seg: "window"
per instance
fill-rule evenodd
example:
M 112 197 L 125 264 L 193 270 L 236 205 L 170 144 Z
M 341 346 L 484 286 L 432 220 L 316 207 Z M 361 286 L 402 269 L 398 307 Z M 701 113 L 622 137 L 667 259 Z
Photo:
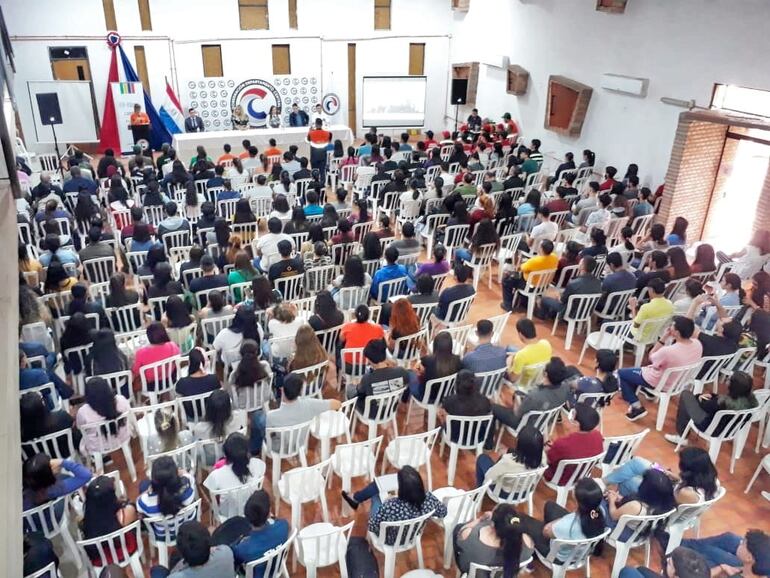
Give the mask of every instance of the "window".
M 117 26 L 114 3 L 113 0 L 103 0 L 103 8 L 105 19 L 105 24 L 108 31 L 117 31 Z
M 297 0 L 289 0 L 289 29 L 298 29 L 297 10 Z
M 272 52 L 273 74 L 277 74 L 286 75 L 291 74 L 290 49 L 290 45 L 286 44 L 284 45 L 272 45 Z
M 150 87 L 147 69 L 147 64 L 144 46 L 135 46 L 134 51 L 137 73 L 145 91 L 150 95 Z
M 268 6 L 268 0 L 238 0 L 240 23 L 240 28 L 244 30 L 269 29 Z
M 720 109 L 757 116 L 770 117 L 770 91 L 723 84 L 715 84 L 712 96 L 711 105 L 711 109 Z
M 203 73 L 205 77 L 222 77 L 223 75 L 222 59 L 221 54 L 221 45 L 202 45 Z
M 424 75 L 425 51 L 425 43 L 410 43 L 409 48 L 409 68 L 408 75 Z
M 138 0 L 138 4 L 141 27 L 141 30 L 146 31 L 152 31 L 152 24 L 151 20 L 149 0 Z
M 374 30 L 390 30 L 391 26 L 391 0 L 375 0 L 374 11 Z

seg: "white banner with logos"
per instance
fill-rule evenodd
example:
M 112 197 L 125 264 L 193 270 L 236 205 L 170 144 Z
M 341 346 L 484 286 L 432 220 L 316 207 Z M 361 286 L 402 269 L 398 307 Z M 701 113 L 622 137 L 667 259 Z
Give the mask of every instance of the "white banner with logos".
M 141 82 L 115 82 L 111 84 L 112 93 L 115 106 L 117 123 L 121 152 L 130 152 L 134 144 L 133 134 L 129 126 L 131 114 L 133 114 L 135 105 L 139 103 L 144 113 L 144 99 L 143 88 Z

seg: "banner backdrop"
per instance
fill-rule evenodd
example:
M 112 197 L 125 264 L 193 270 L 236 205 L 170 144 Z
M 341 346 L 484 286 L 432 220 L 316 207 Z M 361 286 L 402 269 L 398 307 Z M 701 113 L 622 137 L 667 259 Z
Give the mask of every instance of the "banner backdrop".
M 133 112 L 134 105 L 139 104 L 144 111 L 144 102 L 143 89 L 140 82 L 114 82 L 110 84 L 116 113 L 118 133 L 121 152 L 126 153 L 130 153 L 134 144 L 132 132 L 129 127 L 130 117 Z

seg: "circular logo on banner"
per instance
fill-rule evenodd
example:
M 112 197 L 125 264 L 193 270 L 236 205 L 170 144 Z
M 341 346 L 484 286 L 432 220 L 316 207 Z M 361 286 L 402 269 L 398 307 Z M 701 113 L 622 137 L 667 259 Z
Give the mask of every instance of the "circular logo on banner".
M 250 118 L 250 125 L 257 128 L 266 126 L 268 114 L 271 106 L 277 106 L 279 115 L 281 111 L 281 97 L 276 88 L 268 82 L 260 79 L 252 79 L 240 83 L 234 90 L 231 97 L 231 109 L 240 105 Z
M 330 93 L 323 96 L 323 98 L 321 102 L 323 111 L 328 115 L 333 116 L 339 111 L 340 107 L 340 100 L 338 96 L 334 93 Z
M 109 47 L 116 47 L 120 44 L 121 40 L 121 36 L 115 31 L 109 31 L 106 37 L 106 41 Z

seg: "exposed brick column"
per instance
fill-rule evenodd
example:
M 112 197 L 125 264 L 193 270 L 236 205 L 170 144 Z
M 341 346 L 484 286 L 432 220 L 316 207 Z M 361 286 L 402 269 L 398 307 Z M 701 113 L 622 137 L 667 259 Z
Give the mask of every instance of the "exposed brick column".
M 757 204 L 755 221 L 753 227 L 754 231 L 761 229 L 766 230 L 770 230 L 770 165 L 766 174 L 766 175 L 760 197 Z
M 688 228 L 688 240 L 698 240 L 702 233 L 709 207 L 712 193 L 719 166 L 728 126 L 691 118 L 691 113 L 681 113 L 666 177 L 664 193 L 656 222 L 663 223 L 668 232 L 677 216 L 685 216 L 690 224 Z

